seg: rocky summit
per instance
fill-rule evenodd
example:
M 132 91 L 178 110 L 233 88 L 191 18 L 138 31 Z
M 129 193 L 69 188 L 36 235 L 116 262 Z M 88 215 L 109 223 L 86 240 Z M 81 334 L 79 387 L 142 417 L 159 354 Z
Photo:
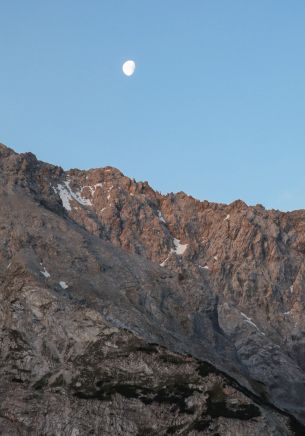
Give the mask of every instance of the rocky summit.
M 0 144 L 0 351 L 0 435 L 73 435 L 207 435 L 222 436 L 305 435 L 305 210 L 287 213 L 265 209 L 262 205 L 250 206 L 239 200 L 227 205 L 199 201 L 183 193 L 161 195 L 144 182 L 136 182 L 112 167 L 86 170 L 67 170 L 40 161 L 31 153 L 19 154 Z

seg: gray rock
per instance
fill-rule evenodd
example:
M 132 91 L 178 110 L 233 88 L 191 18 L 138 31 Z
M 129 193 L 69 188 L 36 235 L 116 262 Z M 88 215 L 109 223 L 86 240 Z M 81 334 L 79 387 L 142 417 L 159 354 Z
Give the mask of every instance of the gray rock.
M 31 154 L 18 154 L 0 145 L 0 303 L 1 343 L 0 434 L 82 435 L 87 434 L 210 434 L 255 435 L 304 434 L 305 406 L 303 289 L 304 273 L 302 228 L 305 216 L 303 211 L 286 214 L 236 202 L 228 206 L 196 201 L 182 193 L 163 197 L 152 190 L 147 183 L 136 183 L 111 167 L 86 171 L 72 170 L 66 173 L 60 168 L 40 162 Z

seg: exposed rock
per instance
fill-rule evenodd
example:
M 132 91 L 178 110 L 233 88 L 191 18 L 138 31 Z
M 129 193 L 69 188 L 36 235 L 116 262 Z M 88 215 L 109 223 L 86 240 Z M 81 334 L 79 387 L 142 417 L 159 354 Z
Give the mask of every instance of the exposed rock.
M 0 434 L 134 435 L 149 434 L 279 435 L 304 434 L 305 417 L 304 298 L 305 211 L 286 213 L 265 210 L 262 206 L 250 207 L 240 201 L 225 205 L 197 201 L 183 193 L 162 195 L 152 190 L 147 183 L 137 183 L 111 167 L 86 171 L 73 170 L 65 172 L 60 168 L 40 162 L 30 153 L 18 154 L 0 145 L 0 261 L 1 385 Z

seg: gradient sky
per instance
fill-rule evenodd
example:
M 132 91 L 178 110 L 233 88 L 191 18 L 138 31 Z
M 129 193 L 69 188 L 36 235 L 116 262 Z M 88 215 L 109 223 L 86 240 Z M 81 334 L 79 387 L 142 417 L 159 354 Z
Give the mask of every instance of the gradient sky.
M 72 167 L 89 168 L 109 165 L 117 167 L 127 175 L 138 180 L 147 180 L 154 188 L 163 192 L 184 191 L 200 199 L 227 203 L 239 198 L 250 204 L 261 203 L 267 207 L 288 210 L 305 207 L 305 0 L 299 0 L 141 0 L 0 0 L 0 96 L 0 141 L 20 152 L 31 151 L 40 159 L 60 165 L 66 169 Z M 135 59 L 137 66 L 135 74 L 129 78 L 122 75 L 121 64 L 128 58 Z

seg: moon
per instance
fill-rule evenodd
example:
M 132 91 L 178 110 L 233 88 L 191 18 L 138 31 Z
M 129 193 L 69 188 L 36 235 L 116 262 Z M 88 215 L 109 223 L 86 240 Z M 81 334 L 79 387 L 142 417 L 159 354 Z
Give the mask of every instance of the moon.
M 122 69 L 124 74 L 129 77 L 130 76 L 132 76 L 134 74 L 136 66 L 135 62 L 132 60 L 128 60 L 123 64 Z

